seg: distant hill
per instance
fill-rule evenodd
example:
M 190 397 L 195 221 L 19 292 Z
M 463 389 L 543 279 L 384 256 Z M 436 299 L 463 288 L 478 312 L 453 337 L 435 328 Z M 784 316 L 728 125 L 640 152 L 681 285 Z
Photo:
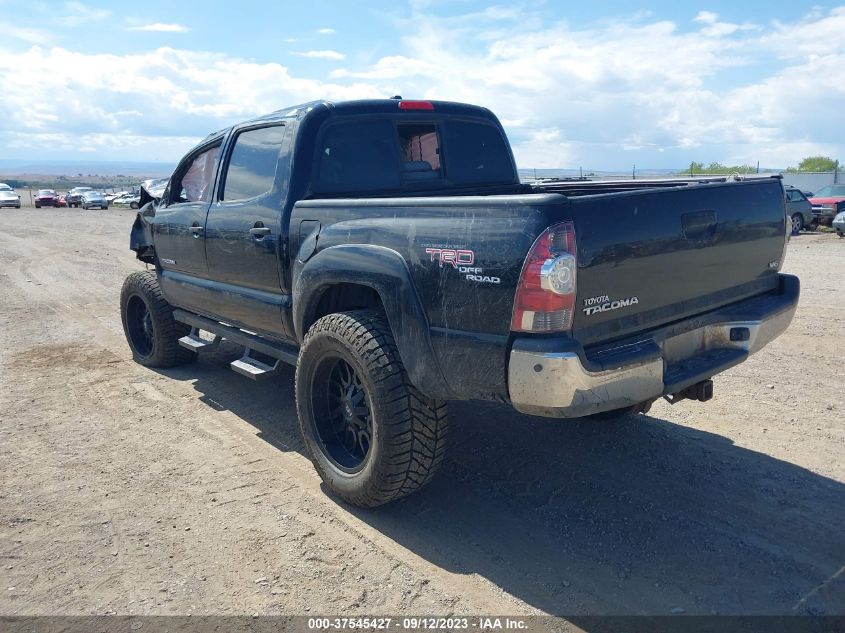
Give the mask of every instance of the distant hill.
M 175 167 L 174 163 L 158 162 L 134 162 L 88 161 L 36 160 L 3 159 L 0 162 L 0 175 L 10 175 L 21 176 L 29 174 L 75 177 L 82 175 L 82 177 L 90 176 L 113 177 L 122 176 L 143 178 L 164 177 L 169 176 Z

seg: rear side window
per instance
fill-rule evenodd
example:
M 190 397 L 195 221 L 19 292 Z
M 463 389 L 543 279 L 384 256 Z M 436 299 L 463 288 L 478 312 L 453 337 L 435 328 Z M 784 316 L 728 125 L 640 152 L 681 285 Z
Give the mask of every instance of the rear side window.
M 479 184 L 501 182 L 514 182 L 514 173 L 508 150 L 502 135 L 496 127 L 487 124 L 456 120 L 449 120 L 444 125 L 446 152 L 446 167 L 448 180 L 462 184 Z
M 228 163 L 222 199 L 227 201 L 251 199 L 266 193 L 272 189 L 275 179 L 276 168 L 285 132 L 284 126 L 278 125 L 244 131 L 238 134 Z
M 400 185 L 399 158 L 397 154 L 396 129 L 390 120 L 372 120 L 332 125 L 326 129 L 320 148 L 318 167 L 317 190 L 326 193 L 398 189 Z

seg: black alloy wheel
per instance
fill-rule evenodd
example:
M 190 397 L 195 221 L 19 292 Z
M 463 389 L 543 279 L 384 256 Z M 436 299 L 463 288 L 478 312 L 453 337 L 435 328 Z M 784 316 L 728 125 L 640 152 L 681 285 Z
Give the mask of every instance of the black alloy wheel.
M 325 456 L 338 468 L 349 473 L 361 471 L 368 457 L 372 443 L 373 423 L 368 394 L 360 376 L 348 360 L 339 356 L 325 356 L 315 372 L 312 390 L 312 405 L 316 414 L 315 430 Z
M 152 353 L 154 345 L 154 327 L 151 313 L 142 297 L 136 295 L 129 298 L 126 308 L 126 329 L 132 345 L 140 356 L 147 357 Z

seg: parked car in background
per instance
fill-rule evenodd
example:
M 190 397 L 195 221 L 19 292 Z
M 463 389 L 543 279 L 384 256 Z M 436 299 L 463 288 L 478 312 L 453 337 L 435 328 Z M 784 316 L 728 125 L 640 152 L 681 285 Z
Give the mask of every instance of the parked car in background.
M 68 207 L 79 207 L 82 203 L 82 197 L 84 193 L 90 191 L 94 190 L 90 187 L 86 187 L 82 186 L 80 187 L 76 187 L 70 190 L 66 197 L 66 202 Z
M 835 217 L 832 223 L 832 226 L 839 238 L 845 237 L 845 211 L 838 213 Z
M 37 192 L 33 198 L 33 203 L 36 208 L 40 208 L 43 206 L 47 206 L 54 207 L 59 206 L 59 197 L 54 190 L 46 189 L 42 189 Z
M 20 196 L 16 193 L 12 187 L 4 183 L 0 183 L 0 208 L 4 207 L 19 208 L 21 207 Z
M 112 201 L 118 198 L 127 194 L 127 191 L 120 191 L 114 193 L 104 194 L 104 197 L 111 206 Z
M 815 222 L 826 224 L 830 224 L 835 216 L 840 212 L 845 210 L 845 184 L 835 184 L 824 187 L 818 191 L 809 200 L 811 203 Z
M 814 218 L 811 204 L 802 191 L 794 187 L 789 186 L 785 186 L 787 214 L 791 218 L 792 226 L 792 232 L 797 233 L 806 227 L 814 224 Z
M 66 201 L 67 194 L 61 194 L 58 196 L 57 203 L 57 207 L 67 207 L 67 199 Z
M 101 192 L 90 190 L 92 191 L 87 191 L 82 194 L 81 203 L 82 208 L 87 210 L 96 207 L 102 209 L 108 209 L 108 203 Z
M 139 209 L 140 194 L 126 193 L 113 199 L 109 203 L 109 207 Z

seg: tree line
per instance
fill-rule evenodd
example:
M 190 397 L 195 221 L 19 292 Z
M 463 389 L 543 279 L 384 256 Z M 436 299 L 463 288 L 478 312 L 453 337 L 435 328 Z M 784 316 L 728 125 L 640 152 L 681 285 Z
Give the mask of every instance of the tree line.
M 689 169 L 684 172 L 690 175 L 729 174 L 733 173 L 746 174 L 756 173 L 760 171 L 759 166 L 745 165 L 727 165 L 717 162 L 712 162 L 706 165 L 702 162 L 691 161 Z M 806 157 L 800 161 L 797 167 L 787 167 L 786 172 L 790 173 L 805 172 L 836 172 L 839 168 L 839 161 L 826 156 L 817 155 Z

